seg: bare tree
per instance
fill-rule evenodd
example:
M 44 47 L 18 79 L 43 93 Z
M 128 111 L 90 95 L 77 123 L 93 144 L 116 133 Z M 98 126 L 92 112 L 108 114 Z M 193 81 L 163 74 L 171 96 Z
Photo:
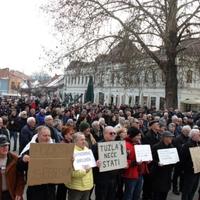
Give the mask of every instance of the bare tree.
M 57 2 L 53 1 L 48 5 L 47 10 L 52 12 L 56 23 L 58 30 L 67 35 L 66 43 L 68 44 L 66 51 L 67 53 L 62 57 L 67 57 L 80 56 L 81 59 L 90 58 L 94 55 L 94 51 L 98 54 L 114 44 L 128 37 L 129 40 L 137 44 L 139 49 L 152 58 L 165 75 L 165 84 L 166 106 L 177 108 L 177 92 L 178 88 L 177 73 L 177 66 L 176 59 L 179 52 L 184 51 L 184 47 L 182 48 L 181 43 L 189 38 L 199 36 L 200 14 L 200 0 L 57 0 Z M 159 56 L 162 47 L 163 56 Z

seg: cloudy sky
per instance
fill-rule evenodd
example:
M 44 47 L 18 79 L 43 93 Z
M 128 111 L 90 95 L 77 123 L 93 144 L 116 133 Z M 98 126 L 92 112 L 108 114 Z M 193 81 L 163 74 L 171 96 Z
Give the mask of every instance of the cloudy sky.
M 53 27 L 51 22 L 49 18 L 42 13 L 40 6 L 46 0 L 0 0 L 0 59 L 0 68 L 8 67 L 11 69 L 19 70 L 28 74 L 31 74 L 32 72 L 39 71 L 42 69 L 46 62 L 43 58 L 44 57 L 42 47 L 45 47 L 49 49 L 54 49 L 57 45 L 58 41 L 53 35 Z M 45 72 L 47 70 L 44 68 Z

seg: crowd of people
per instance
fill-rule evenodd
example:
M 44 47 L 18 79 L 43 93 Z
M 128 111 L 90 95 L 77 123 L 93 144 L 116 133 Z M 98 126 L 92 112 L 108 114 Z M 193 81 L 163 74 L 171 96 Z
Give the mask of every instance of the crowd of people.
M 195 147 L 200 145 L 200 114 L 189 112 L 183 113 L 176 109 L 169 108 L 165 110 L 159 111 L 138 106 L 133 107 L 122 105 L 119 108 L 112 105 L 99 105 L 90 103 L 84 104 L 76 104 L 68 107 L 64 107 L 55 99 L 51 102 L 30 99 L 24 100 L 0 99 L 0 150 L 1 186 L 0 199 L 5 200 L 22 200 L 30 158 L 29 153 L 30 143 L 75 143 L 74 152 L 83 151 L 87 149 L 91 149 L 95 158 L 97 167 L 92 168 L 86 167 L 81 170 L 73 170 L 71 175 L 72 179 L 69 184 L 46 184 L 27 187 L 26 192 L 27 200 L 67 200 L 90 200 L 93 192 L 96 200 L 166 200 L 170 189 L 176 195 L 181 195 L 181 200 L 193 200 L 195 192 L 198 188 L 199 178 L 200 174 L 194 172 L 194 168 L 190 152 L 190 147 Z M 98 142 L 113 142 L 111 141 L 124 140 L 126 145 L 127 157 L 127 168 L 100 172 L 99 168 L 102 164 L 99 159 L 98 150 Z M 165 165 L 159 161 L 158 149 L 177 148 L 180 161 L 175 164 Z M 136 161 L 135 145 L 141 145 L 146 144 L 150 145 L 152 153 L 153 161 L 139 162 Z

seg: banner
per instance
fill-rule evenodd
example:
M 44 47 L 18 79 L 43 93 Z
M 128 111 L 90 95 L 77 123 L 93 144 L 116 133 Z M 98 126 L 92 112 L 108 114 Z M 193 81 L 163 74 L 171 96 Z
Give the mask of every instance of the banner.
M 74 152 L 74 160 L 73 165 L 75 170 L 79 170 L 83 169 L 88 168 L 96 167 L 96 162 L 93 154 L 91 150 L 86 150 L 84 151 L 80 151 Z
M 98 150 L 99 160 L 101 161 L 100 172 L 109 171 L 117 169 L 119 169 L 127 167 L 127 156 L 125 144 L 125 141 L 114 141 L 110 142 L 104 142 L 98 143 Z
M 28 168 L 28 175 L 27 184 L 31 186 L 32 185 L 36 185 L 52 183 L 63 183 L 67 184 L 71 181 L 72 165 L 73 154 L 74 148 L 74 144 L 35 144 L 35 143 L 30 145 L 30 160 Z

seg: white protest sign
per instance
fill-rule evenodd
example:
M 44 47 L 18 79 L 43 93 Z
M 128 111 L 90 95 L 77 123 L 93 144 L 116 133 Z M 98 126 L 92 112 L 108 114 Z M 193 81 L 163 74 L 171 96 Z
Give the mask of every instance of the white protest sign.
M 200 147 L 191 147 L 193 148 L 189 148 L 191 157 L 192 159 L 194 171 L 194 173 L 199 173 L 200 171 Z
M 125 144 L 125 141 L 114 141 L 110 142 L 102 142 L 98 143 L 98 150 L 99 160 L 101 161 L 100 172 L 109 171 L 117 169 L 119 169 L 127 167 L 127 156 Z
M 134 145 L 136 157 L 136 161 L 139 162 L 143 161 L 144 162 L 146 161 L 150 161 L 154 160 L 152 158 L 152 154 L 151 150 L 150 145 Z
M 86 168 L 84 167 L 91 168 L 96 166 L 96 162 L 92 152 L 91 150 L 84 150 L 86 151 L 82 151 L 74 152 L 74 160 L 73 165 L 75 170 L 80 170 Z
M 178 162 L 179 162 L 179 158 L 178 153 L 176 148 L 167 148 L 165 149 L 161 149 L 157 150 L 159 159 L 159 162 L 163 165 L 167 165 L 174 164 Z

